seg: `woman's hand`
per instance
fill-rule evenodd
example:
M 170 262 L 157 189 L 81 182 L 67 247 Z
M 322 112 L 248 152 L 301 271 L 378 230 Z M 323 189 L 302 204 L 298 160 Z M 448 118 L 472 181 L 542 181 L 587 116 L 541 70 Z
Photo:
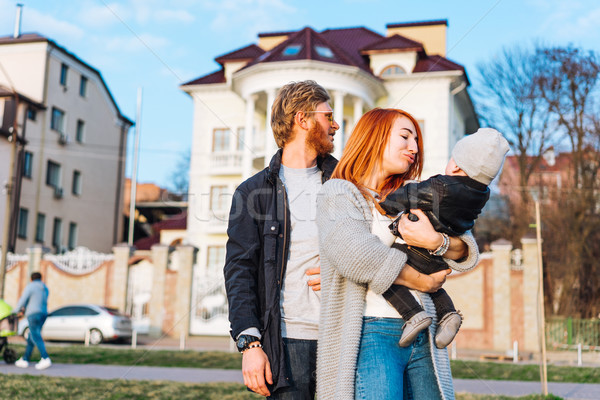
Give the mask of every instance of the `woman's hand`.
M 398 229 L 406 243 L 412 246 L 433 250 L 437 249 L 442 242 L 443 239 L 440 233 L 436 232 L 431 223 L 422 210 L 418 209 L 411 209 L 410 212 L 418 217 L 418 221 L 411 221 L 408 217 L 408 213 L 404 213 L 401 218 L 398 225 Z
M 447 276 L 451 273 L 450 269 L 443 270 L 429 275 L 420 273 L 411 266 L 407 264 L 402 270 L 394 282 L 394 284 L 401 285 L 423 292 L 432 293 L 440 289 L 445 282 Z

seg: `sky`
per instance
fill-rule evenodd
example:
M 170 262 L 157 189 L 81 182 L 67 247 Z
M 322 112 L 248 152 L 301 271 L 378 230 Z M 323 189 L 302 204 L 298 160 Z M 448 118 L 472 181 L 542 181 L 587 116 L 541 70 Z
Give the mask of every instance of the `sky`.
M 318 31 L 330 28 L 364 27 L 385 35 L 386 24 L 436 20 L 448 20 L 446 58 L 465 66 L 472 88 L 477 84 L 477 65 L 495 57 L 505 48 L 539 42 L 550 45 L 572 45 L 600 52 L 600 2 L 593 0 L 440 0 L 424 1 L 382 0 L 161 0 L 20 0 L 23 5 L 22 33 L 36 32 L 54 41 L 100 71 L 122 113 L 131 120 L 136 120 L 137 89 L 142 88 L 142 109 L 140 121 L 140 144 L 138 182 L 151 182 L 168 188 L 177 163 L 191 147 L 193 114 L 192 99 L 179 88 L 180 84 L 220 69 L 214 58 L 258 41 L 258 33 L 296 30 L 309 26 Z M 0 37 L 13 34 L 17 0 L 0 0 Z M 131 176 L 134 132 L 132 127 L 129 136 L 127 176 Z

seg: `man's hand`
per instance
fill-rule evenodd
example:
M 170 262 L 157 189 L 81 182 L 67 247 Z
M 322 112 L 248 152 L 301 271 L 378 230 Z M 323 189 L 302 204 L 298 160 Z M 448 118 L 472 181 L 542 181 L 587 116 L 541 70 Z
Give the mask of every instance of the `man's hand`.
M 271 368 L 268 358 L 262 348 L 257 347 L 244 351 L 242 362 L 242 371 L 245 385 L 251 390 L 263 396 L 270 396 L 270 392 L 265 383 L 273 384 Z
M 321 289 L 321 280 L 320 275 L 319 277 L 312 279 L 307 282 L 308 286 L 312 287 L 313 292 L 314 291 L 320 291 Z M 315 275 L 319 275 L 320 273 L 320 267 L 314 267 L 316 268 L 311 268 L 306 270 L 306 275 L 310 276 Z

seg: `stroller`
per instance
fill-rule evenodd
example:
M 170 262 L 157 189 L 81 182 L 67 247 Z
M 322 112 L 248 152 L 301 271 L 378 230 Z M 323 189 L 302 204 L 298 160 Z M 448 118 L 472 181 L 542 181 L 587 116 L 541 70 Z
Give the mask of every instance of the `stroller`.
M 8 364 L 13 364 L 17 359 L 17 353 L 8 347 L 8 337 L 16 335 L 17 315 L 12 313 L 12 308 L 5 301 L 0 299 L 0 351 L 2 354 L 4 361 Z

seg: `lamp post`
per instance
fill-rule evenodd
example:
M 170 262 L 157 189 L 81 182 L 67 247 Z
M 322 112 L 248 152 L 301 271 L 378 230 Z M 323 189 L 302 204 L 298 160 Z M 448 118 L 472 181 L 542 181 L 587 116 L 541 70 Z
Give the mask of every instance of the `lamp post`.
M 537 253 L 538 263 L 538 273 L 539 277 L 538 284 L 538 329 L 541 351 L 540 374 L 542 386 L 542 391 L 544 396 L 548 395 L 547 373 L 546 352 L 545 323 L 544 297 L 543 278 L 542 246 L 540 208 L 538 196 L 534 196 L 535 206 L 535 215 L 536 221 L 535 225 L 536 231 Z

